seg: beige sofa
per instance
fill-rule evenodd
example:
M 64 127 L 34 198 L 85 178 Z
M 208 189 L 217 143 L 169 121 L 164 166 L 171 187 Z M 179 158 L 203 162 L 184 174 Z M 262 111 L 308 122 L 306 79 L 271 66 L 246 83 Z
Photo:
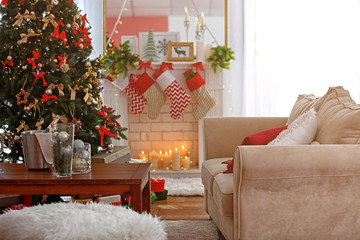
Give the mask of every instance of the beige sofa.
M 356 144 L 325 144 L 331 141 L 332 137 L 326 140 L 318 127 L 319 136 L 326 143 L 319 145 L 278 146 L 238 146 L 245 136 L 264 130 L 285 125 L 288 118 L 250 118 L 245 117 L 231 118 L 207 118 L 203 120 L 204 161 L 201 168 L 202 181 L 205 189 L 205 206 L 206 210 L 226 239 L 360 239 L 360 146 Z M 348 124 L 356 130 L 348 132 L 357 144 L 359 140 L 360 122 Z M 234 169 L 232 174 L 222 174 L 226 169 L 226 164 L 221 164 L 225 160 L 231 159 L 234 155 Z M 319 124 L 323 124 L 320 107 L 317 107 Z

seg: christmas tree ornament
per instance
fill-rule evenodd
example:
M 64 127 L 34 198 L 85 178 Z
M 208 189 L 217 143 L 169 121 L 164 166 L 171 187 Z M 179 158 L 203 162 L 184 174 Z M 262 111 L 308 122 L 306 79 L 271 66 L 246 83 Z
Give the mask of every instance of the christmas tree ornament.
M 70 100 L 75 100 L 76 98 L 76 91 L 80 90 L 79 86 L 77 85 L 73 86 L 75 87 L 73 89 L 69 84 L 68 89 L 68 90 L 71 94 L 70 95 Z
M 70 29 L 71 28 L 71 24 L 69 23 L 67 23 L 66 26 L 66 28 Z
M 73 154 L 72 149 L 73 148 L 69 145 L 64 145 L 66 146 L 61 146 L 60 153 L 60 155 L 65 157 L 69 157 Z M 60 134 L 59 135 L 60 137 Z
M 19 13 L 15 16 L 15 19 L 17 19 L 13 25 L 12 23 L 13 28 L 15 26 L 19 26 L 23 21 L 25 19 L 36 19 L 36 17 L 35 12 L 31 11 L 30 14 L 28 10 L 25 10 L 23 15 Z
M 53 60 L 54 63 L 57 63 L 58 61 L 55 57 Z
M 17 134 L 18 134 L 23 128 L 25 132 L 26 131 L 29 130 L 29 126 L 25 124 L 27 123 L 23 120 L 21 120 L 20 123 L 20 125 L 16 128 Z
M 84 89 L 85 95 L 83 98 L 83 100 L 88 104 L 86 105 L 91 105 L 93 101 L 93 96 L 90 92 L 89 94 L 89 88 L 86 88 Z
M 49 17 L 44 17 L 42 18 L 42 22 L 44 22 L 42 29 L 43 30 L 47 29 L 46 28 L 49 24 L 49 23 L 55 28 L 59 27 L 58 26 L 58 24 L 55 20 L 55 16 L 52 14 L 48 14 L 50 15 L 46 15 Z
M 100 125 L 95 125 L 95 129 L 98 130 L 100 129 Z
M 76 21 L 75 23 L 75 19 L 74 22 L 72 24 L 72 28 L 75 32 L 76 31 L 79 29 L 79 25 Z
M 198 62 L 194 64 L 193 64 L 191 69 L 185 72 L 184 74 L 186 81 L 186 83 L 190 91 L 194 94 L 197 101 L 197 105 L 196 108 L 193 113 L 193 116 L 198 120 L 206 116 L 206 115 L 216 104 L 216 103 L 214 99 L 209 92 L 205 85 L 205 82 L 201 76 L 198 71 L 198 69 L 203 70 L 204 70 L 202 63 L 203 62 Z M 192 68 L 196 68 L 197 70 L 195 73 Z
M 63 131 L 62 131 L 58 133 L 58 139 L 62 142 L 64 142 L 68 140 L 69 138 L 69 134 L 67 132 Z
M 97 108 L 100 109 L 101 109 L 101 108 L 103 104 L 103 100 L 101 96 L 100 96 L 95 99 L 97 103 Z
M 37 128 L 37 130 L 41 130 L 42 128 L 43 123 L 44 125 L 44 118 L 41 118 L 40 121 L 38 121 L 35 125 Z
M 86 61 L 85 64 L 86 67 L 91 67 L 91 62 L 90 61 Z
M 39 118 L 41 114 L 39 105 L 38 104 L 39 100 L 38 99 L 34 99 L 34 103 L 30 103 L 29 106 L 30 110 L 32 108 L 34 108 L 34 118 L 36 114 L 36 111 L 40 112 L 39 113 Z
M 56 29 L 55 27 L 52 33 L 49 37 L 52 37 L 60 39 L 65 46 L 67 42 L 66 43 L 67 38 L 66 40 L 66 35 L 65 31 L 63 31 L 60 33 L 59 34 L 60 29 L 59 31 L 59 25 Z
M 55 85 L 54 83 L 50 83 L 52 84 L 49 84 L 48 89 L 54 90 L 55 88 L 59 91 L 58 92 L 59 97 L 64 97 L 64 95 L 63 88 L 64 88 L 63 84 L 59 83 L 61 84 L 57 84 Z M 49 95 L 53 94 L 52 93 L 52 92 L 51 90 L 51 94 L 48 94 Z M 45 91 L 46 95 L 47 93 Z
M 52 89 L 48 88 L 45 90 L 45 94 L 50 95 L 52 95 Z
M 147 62 L 146 63 L 141 60 L 139 62 L 139 66 L 138 70 L 145 69 L 145 71 L 133 84 L 138 93 L 142 95 L 146 100 L 148 104 L 148 117 L 153 120 L 157 118 L 160 114 L 161 108 L 164 104 L 166 99 L 165 95 L 161 90 L 155 83 L 153 79 L 147 74 L 146 69 L 152 69 L 151 66 L 151 61 Z
M 83 48 L 84 46 L 81 42 L 78 46 L 79 48 Z
M 14 63 L 11 56 L 8 56 L 3 65 L 3 67 L 2 71 L 5 72 L 6 65 L 13 66 L 14 66 Z M 8 59 L 11 58 L 10 60 Z
M 54 113 L 51 113 L 52 118 L 52 122 L 49 124 L 57 124 L 60 120 L 63 123 L 68 123 L 68 120 L 65 115 L 61 115 L 61 116 Z
M 157 79 L 156 81 L 160 87 L 170 99 L 171 103 L 170 114 L 172 118 L 176 120 L 180 118 L 184 113 L 186 108 L 189 104 L 191 100 L 191 99 L 190 95 L 186 93 L 184 89 L 176 82 L 175 77 L 171 74 L 169 70 L 167 70 L 161 74 Z
M 10 56 L 7 56 L 7 60 L 10 61 L 13 59 L 12 56 L 8 55 Z
M 42 68 L 43 66 L 43 64 L 42 63 L 38 63 L 37 66 L 38 68 Z
M 23 65 L 22 68 L 22 70 L 27 70 L 27 65 Z
M 120 88 L 123 92 L 127 94 L 131 100 L 130 108 L 132 113 L 136 114 L 140 114 L 143 110 L 145 106 L 146 102 L 145 98 L 140 94 L 138 93 L 133 84 L 138 80 L 140 76 L 135 74 L 130 74 L 130 76 L 128 79 L 127 77 L 123 79 L 116 80 L 116 84 L 115 85 Z
M 17 44 L 20 45 L 24 43 L 27 43 L 29 37 L 33 37 L 38 36 L 41 34 L 36 34 L 32 29 L 28 29 L 28 33 L 27 34 L 23 33 L 20 33 L 21 40 L 17 41 Z
M 23 85 L 18 94 L 16 94 L 17 104 L 17 105 L 26 104 L 28 100 L 27 100 L 30 94 L 30 93 L 25 91 L 24 89 L 27 81 L 27 78 L 26 78 Z M 23 98 L 23 100 L 21 100 L 21 96 L 25 96 Z
M 7 145 L 9 148 L 12 148 L 14 143 L 14 137 L 15 135 L 12 131 L 10 134 L 6 134 L 7 140 L 8 140 Z
M 107 126 L 102 126 L 101 129 L 99 127 L 98 132 L 100 137 L 100 141 L 102 148 L 104 145 L 104 139 L 105 135 L 107 135 L 111 137 L 113 137 L 117 136 L 117 133 L 113 133 L 109 131 L 106 127 Z
M 45 73 L 46 72 L 42 71 L 38 74 L 35 72 L 32 74 L 35 76 L 34 83 L 34 87 L 35 85 L 37 80 L 40 78 L 44 81 L 43 82 L 42 86 L 46 86 L 48 85 L 47 82 L 46 82 L 44 77 Z
M 32 64 L 32 70 L 36 69 L 36 64 L 35 60 L 40 57 L 39 52 L 35 50 L 33 51 L 32 52 L 32 56 L 33 54 L 32 58 L 27 58 L 28 63 L 31 64 Z
M 59 4 L 58 0 L 53 0 L 51 1 L 54 6 L 55 4 L 55 6 Z
M 89 77 L 92 78 L 96 78 L 97 76 L 97 72 L 93 71 L 93 68 L 92 67 L 88 67 L 88 71 L 87 72 L 83 74 L 81 78 L 84 80 L 88 79 Z
M 68 64 L 66 63 L 62 63 L 60 66 L 60 71 L 64 73 L 68 72 L 69 70 L 70 69 Z
M 27 113 L 28 112 L 32 109 L 28 106 L 24 106 L 23 110 Z
M 106 149 L 107 147 L 107 152 L 110 153 L 113 151 L 114 145 L 112 143 L 108 143 L 110 144 L 107 144 Z
M 46 16 L 47 14 L 47 16 L 51 14 L 51 12 L 50 11 L 46 11 L 45 14 Z
M 21 142 L 22 138 L 18 135 L 15 135 L 14 140 L 16 142 Z

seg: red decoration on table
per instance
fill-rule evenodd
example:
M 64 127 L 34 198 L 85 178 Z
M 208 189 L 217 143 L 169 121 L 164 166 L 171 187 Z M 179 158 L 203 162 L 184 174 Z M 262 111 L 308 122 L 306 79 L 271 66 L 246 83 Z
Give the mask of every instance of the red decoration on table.
M 37 79 L 42 78 L 43 82 L 43 85 L 41 86 L 47 86 L 47 82 L 45 81 L 44 76 L 46 73 L 43 71 L 42 71 L 38 74 L 34 72 L 33 75 L 35 76 L 34 85 L 35 86 Z
M 156 192 L 163 192 L 164 190 L 165 184 L 165 180 L 160 178 L 151 178 L 151 191 Z
M 111 137 L 117 136 L 117 133 L 112 133 L 105 127 L 107 126 L 102 126 L 101 129 L 98 130 L 100 138 L 101 145 L 103 148 L 104 142 L 104 136 L 105 134 Z
M 36 67 L 35 59 L 39 58 L 40 56 L 38 51 L 32 51 L 33 57 L 31 58 L 26 59 L 28 60 L 28 63 L 32 64 L 32 69 L 34 70 Z
M 58 100 L 58 97 L 54 95 L 48 96 L 50 95 L 44 94 L 43 95 L 41 101 L 44 102 L 49 101 L 47 100 L 53 99 Z

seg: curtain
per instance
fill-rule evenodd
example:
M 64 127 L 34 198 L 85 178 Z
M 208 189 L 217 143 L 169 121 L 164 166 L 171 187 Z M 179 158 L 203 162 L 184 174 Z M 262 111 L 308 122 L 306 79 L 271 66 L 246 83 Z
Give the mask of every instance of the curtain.
M 359 103 L 360 89 L 360 6 L 359 0 L 243 0 L 243 4 L 237 8 L 237 13 L 243 13 L 243 24 L 238 22 L 238 27 L 242 32 L 240 39 L 243 43 L 243 47 L 238 45 L 237 38 L 230 42 L 240 60 L 233 64 L 232 69 L 236 68 L 238 78 L 241 82 L 237 89 L 232 89 L 233 94 L 242 94 L 237 107 L 242 116 L 288 116 L 294 103 L 297 98 L 298 94 L 311 93 L 320 96 L 326 92 L 329 86 L 342 86 L 349 91 L 355 101 Z M 230 29 L 239 19 L 239 14 L 234 14 L 230 11 Z M 238 0 L 230 0 L 231 9 L 237 4 Z M 237 69 L 243 69 L 242 73 Z M 229 33 L 233 34 L 233 30 Z

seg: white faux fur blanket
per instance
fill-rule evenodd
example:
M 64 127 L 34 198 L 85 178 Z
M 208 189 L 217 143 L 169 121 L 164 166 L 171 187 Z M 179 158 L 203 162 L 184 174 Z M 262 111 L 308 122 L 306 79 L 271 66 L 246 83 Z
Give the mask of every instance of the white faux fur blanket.
M 130 209 L 118 206 L 96 203 L 85 204 L 73 203 L 55 203 L 25 208 L 21 210 L 12 210 L 4 214 L 0 215 L 0 239 L 46 239 L 50 240 L 61 239 L 90 239 L 103 240 L 101 239 L 141 240 L 145 239 L 152 240 L 166 240 L 166 235 L 163 222 L 158 218 L 146 213 L 140 214 Z
M 165 182 L 165 187 L 168 191 L 168 195 L 179 196 L 191 196 L 198 195 L 203 196 L 204 194 L 204 187 L 202 183 L 201 178 L 164 178 Z

